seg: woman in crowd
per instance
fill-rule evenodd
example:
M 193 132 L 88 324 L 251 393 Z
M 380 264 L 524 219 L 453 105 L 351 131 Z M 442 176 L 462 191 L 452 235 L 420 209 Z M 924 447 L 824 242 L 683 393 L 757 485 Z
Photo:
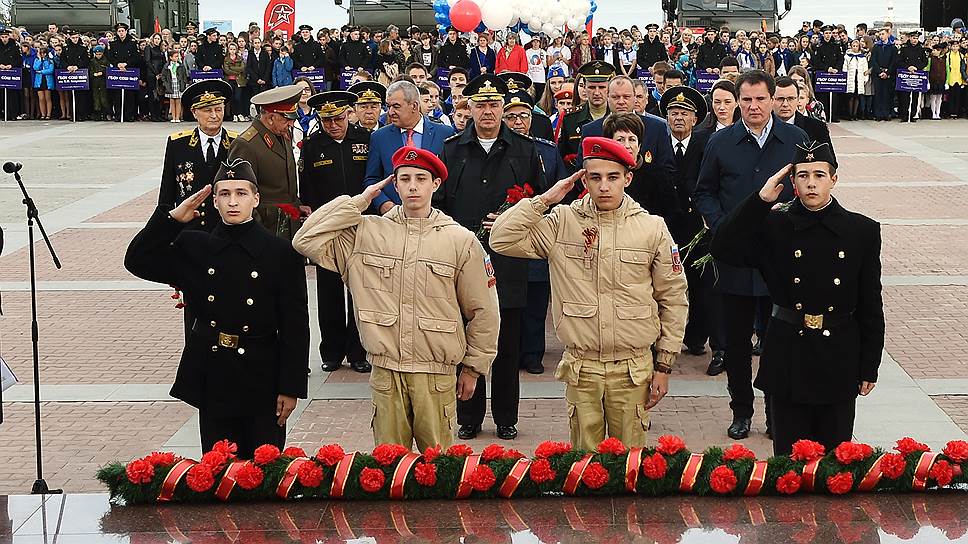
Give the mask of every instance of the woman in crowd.
M 260 38 L 256 37 L 251 40 L 252 47 L 246 59 L 246 77 L 248 93 L 250 99 L 257 94 L 266 90 L 270 87 L 272 78 L 272 48 L 270 43 L 263 44 Z
M 50 120 L 52 111 L 51 90 L 55 87 L 54 76 L 55 65 L 49 54 L 48 46 L 44 44 L 38 44 L 36 51 L 36 57 L 33 61 L 33 88 L 37 93 L 39 120 Z
M 590 41 L 589 37 L 586 33 L 582 33 L 578 38 L 577 44 L 572 52 L 570 61 L 571 73 L 576 73 L 581 66 L 595 59 L 594 49 L 590 45 Z
M 414 42 L 405 38 L 400 40 L 399 46 L 399 50 L 395 51 L 396 63 L 399 69 L 401 69 L 413 63 L 418 62 L 422 63 L 420 59 L 418 59 L 414 51 Z M 428 73 L 433 74 L 430 68 L 428 68 Z
M 518 42 L 518 34 L 509 31 L 506 36 L 504 44 L 496 55 L 495 74 L 500 74 L 506 72 L 528 73 L 528 63 L 524 49 Z
M 870 75 L 867 55 L 861 50 L 861 41 L 856 39 L 851 41 L 849 50 L 845 55 L 844 60 L 843 71 L 847 73 L 848 120 L 858 119 L 863 116 L 864 110 L 860 108 L 862 97 Z
M 965 92 L 965 86 L 968 81 L 968 73 L 966 73 L 966 60 L 961 48 L 960 44 L 956 39 L 950 42 L 950 49 L 946 56 L 946 83 L 948 87 L 948 100 L 949 108 L 948 113 L 951 118 L 957 118 L 961 115 Z
M 754 58 L 754 65 L 756 69 L 762 70 L 774 77 L 776 76 L 775 61 L 772 54 L 769 50 L 769 43 L 765 41 L 761 41 L 757 47 L 757 52 Z M 752 43 L 748 41 L 747 43 Z
M 384 39 L 379 44 L 374 60 L 377 72 L 377 81 L 386 87 L 399 75 L 405 66 L 398 65 L 398 58 L 393 49 L 392 42 L 388 39 Z
M 817 119 L 826 122 L 824 107 L 822 103 L 816 99 L 813 89 L 810 75 L 806 67 L 800 66 L 796 66 L 791 69 L 789 77 L 793 79 L 806 89 L 809 97 L 809 101 L 806 107 L 807 113 L 805 114 Z
M 631 36 L 625 36 L 622 41 L 622 46 L 614 51 L 613 59 L 603 59 L 612 62 L 620 74 L 635 79 L 637 76 L 637 52 L 633 45 Z M 643 67 L 648 69 L 650 67 Z
M 525 52 L 528 68 L 526 72 L 532 81 L 535 98 L 541 98 L 545 90 L 547 78 L 547 52 L 542 48 L 539 36 L 533 36 Z
M 713 86 L 710 92 L 711 106 L 711 111 L 703 122 L 701 127 L 716 131 L 731 126 L 735 120 L 739 118 L 739 111 L 737 105 L 737 97 L 735 85 L 730 80 L 719 80 Z
M 307 138 L 317 131 L 318 127 L 318 119 L 315 110 L 308 105 L 308 100 L 315 92 L 312 81 L 305 77 L 297 77 L 293 84 L 302 86 L 302 93 L 297 104 L 297 110 L 298 118 L 293 126 L 293 142 L 298 159 L 298 152 L 301 147 L 303 140 Z
M 484 34 L 480 34 L 477 39 L 477 46 L 471 50 L 470 57 L 469 76 L 469 80 L 472 80 L 483 73 L 488 73 L 493 74 L 496 66 L 496 56 L 494 50 L 489 47 L 488 42 L 488 37 Z
M 143 55 L 144 59 L 144 73 L 141 77 L 145 84 L 148 110 L 148 118 L 152 121 L 163 121 L 161 114 L 160 103 L 160 95 L 158 88 L 167 61 L 166 56 L 162 49 L 162 37 L 160 33 L 154 33 L 146 43 Z
M 435 69 L 437 58 L 438 49 L 431 43 L 431 36 L 427 33 L 423 33 L 420 38 L 420 44 L 415 51 L 416 61 L 424 65 L 428 72 Z M 401 66 L 409 65 L 409 63 L 405 64 L 401 64 Z
M 242 58 L 237 43 L 233 42 L 228 44 L 227 51 L 223 64 L 224 76 L 225 80 L 229 83 L 233 90 L 233 94 L 231 104 L 231 110 L 232 120 L 236 122 L 244 122 L 247 118 L 247 112 L 243 112 L 242 103 L 241 99 L 243 90 L 246 85 L 245 68 L 245 63 Z

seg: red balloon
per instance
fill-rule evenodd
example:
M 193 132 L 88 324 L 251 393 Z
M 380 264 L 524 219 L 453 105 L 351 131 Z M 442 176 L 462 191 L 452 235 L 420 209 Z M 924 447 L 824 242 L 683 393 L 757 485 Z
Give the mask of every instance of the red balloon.
M 455 29 L 461 32 L 469 32 L 475 29 L 481 22 L 481 15 L 480 6 L 471 0 L 460 0 L 453 5 L 450 11 L 450 17 L 452 25 Z

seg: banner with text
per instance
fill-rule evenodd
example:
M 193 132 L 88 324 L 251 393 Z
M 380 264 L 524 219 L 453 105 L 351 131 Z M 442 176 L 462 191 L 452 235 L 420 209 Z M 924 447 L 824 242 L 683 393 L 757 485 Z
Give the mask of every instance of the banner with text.
M 917 71 L 911 72 L 907 70 L 899 70 L 897 71 L 896 86 L 896 91 L 913 92 L 927 92 L 929 88 L 928 73 L 925 71 Z
M 817 71 L 814 75 L 814 92 L 837 93 L 846 93 L 847 89 L 847 73 L 842 71 L 840 72 Z
M 190 70 L 190 77 L 193 82 L 216 79 L 223 79 L 224 75 L 224 71 L 220 69 L 214 69 L 209 71 L 199 70 Z
M 73 72 L 66 70 L 55 70 L 55 75 L 56 89 L 59 91 L 64 91 L 89 90 L 89 74 L 87 69 L 79 69 Z
M 109 67 L 106 71 L 106 88 L 111 89 L 138 90 L 140 87 L 140 69 L 133 69 L 121 70 Z
M 441 89 L 449 89 L 449 76 L 450 70 L 447 68 L 438 68 L 436 72 L 436 82 Z
M 13 68 L 11 69 L 0 69 L 0 89 L 5 89 L 18 90 L 22 88 L 22 68 Z
M 699 72 L 697 75 L 696 89 L 701 93 L 705 93 L 710 91 L 715 83 L 720 78 L 719 74 L 703 72 Z
M 650 90 L 655 88 L 655 79 L 653 75 L 649 69 L 643 68 L 638 68 L 636 76 L 640 80 L 645 83 Z
M 294 79 L 298 77 L 304 77 L 310 80 L 317 91 L 323 90 L 326 80 L 324 69 L 320 68 L 313 70 L 306 71 L 296 70 L 291 71 Z

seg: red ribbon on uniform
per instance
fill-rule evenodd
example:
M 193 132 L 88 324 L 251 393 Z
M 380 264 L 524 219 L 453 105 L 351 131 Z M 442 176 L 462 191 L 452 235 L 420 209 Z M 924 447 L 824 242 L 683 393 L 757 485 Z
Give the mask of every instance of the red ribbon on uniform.
M 930 469 L 939 453 L 928 452 L 924 452 L 920 457 L 915 470 L 911 488 L 915 491 L 924 491 L 927 486 L 927 480 Z
M 163 482 L 161 488 L 157 501 L 160 502 L 166 502 L 170 501 L 177 486 L 181 479 L 196 462 L 189 459 L 183 459 L 174 465 Z
M 336 467 L 330 493 L 330 498 L 343 498 L 345 490 L 345 486 L 355 458 L 356 452 L 345 455 L 338 463 Z
M 565 480 L 562 491 L 569 495 L 573 495 L 576 491 L 582 475 L 585 469 L 591 461 L 592 454 L 586 454 L 582 459 L 573 463 Z
M 471 474 L 473 474 L 479 463 L 481 456 L 478 454 L 467 456 L 465 459 L 456 496 L 457 499 L 465 499 L 469 497 L 473 489 L 468 481 Z
M 240 469 L 248 463 L 247 461 L 234 461 L 229 466 L 216 488 L 215 497 L 220 500 L 227 501 L 236 484 L 235 476 L 236 476 Z
M 765 481 L 768 465 L 767 461 L 756 461 L 754 464 L 750 479 L 744 493 L 745 496 L 757 496 L 761 491 Z
M 882 475 L 880 468 L 881 463 L 885 455 L 883 454 L 878 457 L 859 484 L 856 490 L 863 492 L 869 492 L 874 490 Z
M 514 465 L 498 491 L 498 495 L 503 498 L 510 498 L 513 494 L 529 470 L 531 463 L 530 459 L 520 458 Z
M 288 465 L 283 477 L 277 487 L 276 493 L 281 499 L 286 499 L 291 488 L 294 484 L 296 480 L 299 468 L 304 464 L 312 461 L 305 457 L 300 457 L 292 460 Z
M 629 449 L 626 464 L 625 490 L 633 494 L 635 492 L 637 484 L 637 480 L 642 460 L 644 448 L 634 447 Z
M 689 458 L 682 474 L 679 487 L 680 491 L 686 493 L 691 492 L 696 481 L 703 459 L 703 454 L 696 453 L 692 453 Z
M 408 475 L 417 460 L 421 458 L 421 455 L 411 452 L 406 454 L 401 458 L 394 471 L 391 483 L 389 497 L 391 499 L 403 499 L 405 483 Z
M 816 473 L 819 467 L 820 459 L 816 459 L 807 463 L 804 467 L 802 474 L 802 483 L 803 487 L 806 492 L 813 492 L 815 483 Z

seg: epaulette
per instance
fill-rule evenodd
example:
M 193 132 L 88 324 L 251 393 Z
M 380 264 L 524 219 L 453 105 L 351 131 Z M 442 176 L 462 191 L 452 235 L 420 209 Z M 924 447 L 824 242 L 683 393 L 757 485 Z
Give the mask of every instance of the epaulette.
M 229 138 L 235 139 L 239 137 L 239 133 L 238 132 L 226 129 L 226 133 Z
M 537 137 L 533 137 L 534 140 L 543 144 L 554 146 L 556 147 L 555 143 L 551 141 Z
M 514 136 L 511 137 L 519 137 L 529 141 L 533 141 L 534 137 L 529 134 L 524 134 L 518 133 L 513 130 L 509 132 Z
M 255 126 L 251 126 L 239 135 L 239 139 L 240 138 L 246 141 L 250 141 L 257 136 L 259 131 Z
M 448 142 L 458 138 L 462 135 L 462 131 L 457 131 L 459 132 L 456 132 L 452 135 L 446 138 L 445 138 L 444 142 Z
M 195 129 L 190 129 L 171 134 L 169 138 L 172 140 L 176 140 L 191 136 Z

